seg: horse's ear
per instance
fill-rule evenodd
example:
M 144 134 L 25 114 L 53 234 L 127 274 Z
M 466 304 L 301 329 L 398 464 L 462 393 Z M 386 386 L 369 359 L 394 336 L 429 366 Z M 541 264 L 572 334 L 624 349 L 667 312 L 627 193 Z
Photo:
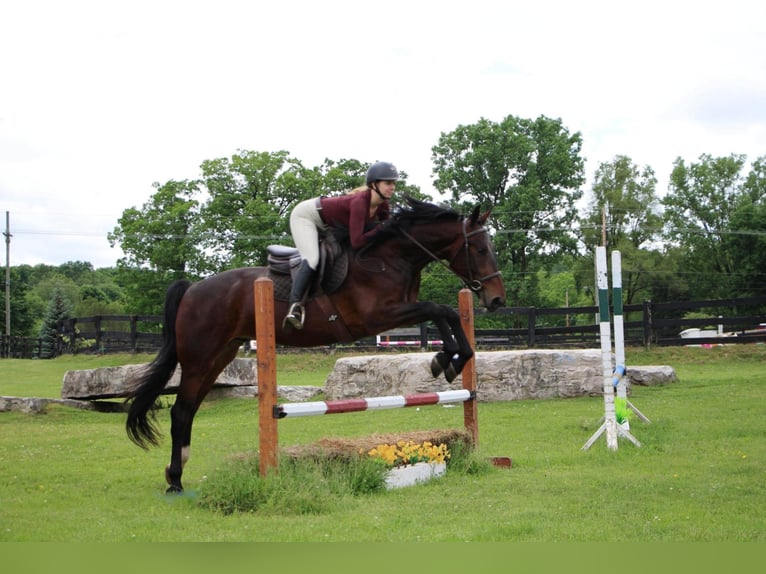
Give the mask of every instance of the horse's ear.
M 473 210 L 470 217 L 472 224 L 479 225 L 483 226 L 491 214 L 492 208 L 491 208 L 483 214 L 479 215 L 479 207 L 480 206 L 476 205 Z

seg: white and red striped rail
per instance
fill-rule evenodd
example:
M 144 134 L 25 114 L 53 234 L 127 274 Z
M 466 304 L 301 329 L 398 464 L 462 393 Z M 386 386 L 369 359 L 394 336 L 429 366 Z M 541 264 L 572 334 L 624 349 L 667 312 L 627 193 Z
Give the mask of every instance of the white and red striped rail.
M 409 395 L 398 395 L 327 401 L 317 401 L 298 403 L 287 403 L 274 406 L 273 413 L 274 418 L 294 417 L 344 413 L 361 411 L 441 404 L 459 403 L 475 399 L 475 391 L 462 389 Z

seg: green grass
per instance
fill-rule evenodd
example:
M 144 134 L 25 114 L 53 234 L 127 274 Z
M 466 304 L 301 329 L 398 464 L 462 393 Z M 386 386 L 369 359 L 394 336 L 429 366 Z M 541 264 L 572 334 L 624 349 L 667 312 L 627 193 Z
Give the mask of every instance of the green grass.
M 680 381 L 663 387 L 634 387 L 630 400 L 652 421 L 650 425 L 633 420 L 630 431 L 644 444 L 640 449 L 621 439 L 617 452 L 608 450 L 603 436 L 586 452 L 581 447 L 595 431 L 603 411 L 603 398 L 479 403 L 479 456 L 511 456 L 513 469 L 490 468 L 486 473 L 449 472 L 438 480 L 410 488 L 349 496 L 322 490 L 320 504 L 305 490 L 303 502 L 316 512 L 220 512 L 202 503 L 206 483 L 227 478 L 233 456 L 252 455 L 258 444 L 257 402 L 235 398 L 204 403 L 195 421 L 192 455 L 184 474 L 186 494 L 166 497 L 163 469 L 169 458 L 169 410 L 158 412 L 165 438 L 161 447 L 143 452 L 128 441 L 124 431 L 124 415 L 50 406 L 46 414 L 0 413 L 0 541 L 375 541 L 386 542 L 443 541 L 676 541 L 766 541 L 766 420 L 766 346 L 627 350 L 627 364 L 673 365 Z M 279 425 L 280 445 L 307 444 L 325 437 L 358 437 L 372 434 L 462 426 L 462 409 L 435 406 L 282 420 Z M 0 361 L 0 395 L 58 396 L 64 370 L 134 362 L 134 356 L 61 358 L 50 361 Z M 278 357 L 280 384 L 322 384 L 336 357 L 322 353 L 309 355 L 286 354 Z

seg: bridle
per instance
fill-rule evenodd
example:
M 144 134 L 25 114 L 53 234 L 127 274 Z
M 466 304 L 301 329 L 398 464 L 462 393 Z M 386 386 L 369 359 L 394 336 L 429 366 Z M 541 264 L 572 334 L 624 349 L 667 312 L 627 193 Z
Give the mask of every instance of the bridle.
M 482 290 L 484 282 L 501 275 L 500 270 L 480 278 L 474 278 L 469 249 L 470 245 L 469 238 L 480 233 L 489 233 L 483 226 L 469 232 L 467 229 L 467 220 L 463 219 L 462 231 L 463 237 L 463 243 L 461 247 L 457 249 L 447 263 L 446 263 L 406 231 L 402 230 L 403 235 L 406 237 L 435 261 L 446 268 L 461 280 L 465 286 L 472 291 L 477 293 Z M 466 266 L 469 276 L 467 278 L 459 274 L 453 269 L 452 264 L 459 254 L 461 250 L 465 250 Z

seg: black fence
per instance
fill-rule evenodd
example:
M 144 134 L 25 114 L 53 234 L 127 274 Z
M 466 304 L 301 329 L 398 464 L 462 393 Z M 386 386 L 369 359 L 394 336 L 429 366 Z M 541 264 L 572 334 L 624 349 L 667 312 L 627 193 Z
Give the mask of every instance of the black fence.
M 59 335 L 53 346 L 44 344 L 42 339 L 15 337 L 0 339 L 2 346 L 0 358 L 49 358 L 54 355 L 83 353 L 89 354 L 156 352 L 162 343 L 162 316 L 116 315 L 67 319 L 60 327 Z
M 662 303 L 647 301 L 640 304 L 625 305 L 623 311 L 623 333 L 626 346 L 651 346 L 732 344 L 766 342 L 766 297 Z M 600 330 L 598 320 L 598 306 L 584 307 L 551 308 L 517 307 L 503 308 L 493 312 L 514 326 L 509 328 L 475 328 L 476 346 L 480 349 L 548 348 L 600 348 Z M 57 353 L 79 353 L 156 352 L 161 344 L 161 316 L 101 316 L 70 319 L 61 326 L 60 339 L 57 343 Z M 360 348 L 428 348 L 440 338 L 435 327 L 423 324 L 418 328 L 397 329 L 375 337 L 365 338 L 349 346 Z M 42 340 L 11 337 L 9 341 L 3 336 L 1 357 L 26 358 L 44 358 Z M 483 312 L 477 310 L 477 323 Z
M 660 303 L 645 301 L 641 304 L 625 305 L 623 309 L 623 334 L 625 346 L 669 346 L 749 343 L 766 341 L 766 297 Z M 559 308 L 511 307 L 495 310 L 494 315 L 508 316 L 510 322 L 519 326 L 511 328 L 475 328 L 476 345 L 480 348 L 600 348 L 600 328 L 598 320 L 598 307 L 594 306 Z M 424 348 L 439 335 L 435 327 L 422 325 L 419 333 L 413 335 L 412 330 L 395 330 L 385 333 L 384 346 L 394 346 L 398 339 L 418 339 Z
M 766 297 L 660 303 L 645 301 L 640 304 L 625 305 L 623 309 L 623 333 L 626 346 L 675 346 L 697 344 L 745 343 L 766 340 Z M 600 347 L 600 331 L 597 306 L 588 307 L 548 309 L 529 307 L 505 308 L 494 312 L 503 315 L 512 315 L 523 327 L 510 329 L 475 329 L 477 344 L 491 344 L 510 347 Z

